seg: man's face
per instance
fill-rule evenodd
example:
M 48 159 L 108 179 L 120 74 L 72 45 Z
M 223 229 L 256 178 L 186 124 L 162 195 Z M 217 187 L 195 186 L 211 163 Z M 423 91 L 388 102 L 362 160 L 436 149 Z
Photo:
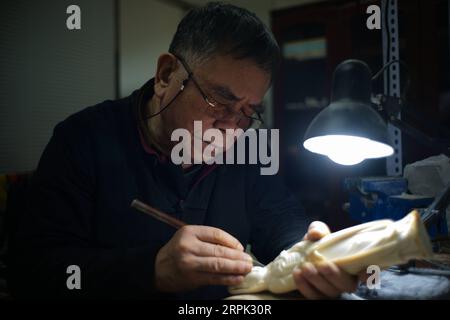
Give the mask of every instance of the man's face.
M 165 135 L 169 139 L 173 130 L 181 128 L 186 129 L 191 133 L 192 145 L 195 139 L 203 139 L 203 131 L 212 128 L 219 129 L 223 134 L 223 139 L 225 143 L 225 129 L 238 129 L 248 118 L 242 119 L 243 113 L 249 115 L 261 105 L 263 98 L 270 85 L 270 75 L 250 60 L 246 59 L 237 60 L 230 56 L 220 55 L 190 67 L 195 81 L 207 97 L 218 102 L 222 105 L 226 105 L 234 112 L 218 115 L 206 101 L 192 79 L 188 81 L 184 90 L 177 98 L 170 107 L 161 114 Z M 159 94 L 161 108 L 165 106 L 179 91 L 182 81 L 189 76 L 180 61 L 176 60 L 172 64 L 172 73 L 168 78 L 167 87 L 163 88 L 158 87 L 158 79 L 156 79 L 155 87 L 160 89 L 154 91 Z M 194 121 L 202 121 L 202 132 L 194 131 Z M 203 149 L 211 142 L 203 141 Z M 222 151 L 231 147 L 230 143 L 224 146 Z

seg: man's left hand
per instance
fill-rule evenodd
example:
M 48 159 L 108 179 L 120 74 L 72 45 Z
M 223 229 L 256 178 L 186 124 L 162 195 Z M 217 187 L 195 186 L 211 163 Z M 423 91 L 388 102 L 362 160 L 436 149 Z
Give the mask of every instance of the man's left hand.
M 323 299 L 338 298 L 343 292 L 353 292 L 356 290 L 358 283 L 358 277 L 350 274 L 341 269 L 333 263 L 328 263 L 318 266 L 316 266 L 311 263 L 306 263 L 300 268 L 294 268 L 293 275 L 297 288 L 302 295 L 308 299 Z M 305 236 L 304 239 L 314 241 L 318 240 L 331 232 L 325 223 L 316 220 L 315 222 L 311 223 Z

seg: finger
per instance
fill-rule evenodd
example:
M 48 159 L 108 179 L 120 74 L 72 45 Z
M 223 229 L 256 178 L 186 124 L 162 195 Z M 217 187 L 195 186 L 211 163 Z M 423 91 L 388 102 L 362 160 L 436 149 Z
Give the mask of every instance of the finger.
M 326 263 L 318 267 L 319 272 L 334 286 L 341 292 L 354 292 L 357 288 L 358 282 L 357 277 L 350 274 L 346 272 L 337 266 L 333 263 Z
M 366 283 L 370 275 L 371 274 L 369 274 L 364 270 L 362 271 L 358 274 L 358 278 L 361 283 Z
M 307 240 L 316 241 L 329 234 L 330 234 L 330 230 L 326 224 L 320 221 L 314 221 L 309 225 L 308 230 L 306 237 Z
M 327 297 L 331 298 L 335 298 L 339 297 L 340 293 L 339 289 L 337 288 L 329 281 L 315 268 L 313 264 L 309 263 L 305 263 L 301 269 L 304 276 L 311 286 L 315 288 Z
M 297 269 L 293 271 L 293 276 L 297 289 L 305 298 L 313 300 L 317 300 L 322 299 L 324 298 L 322 294 L 316 289 L 309 284 L 301 270 Z
M 204 257 L 218 257 L 230 259 L 235 260 L 247 261 L 251 263 L 254 262 L 250 255 L 242 251 L 236 249 L 232 249 L 218 244 L 213 244 L 199 241 L 197 245 L 192 249 L 193 254 Z
M 206 226 L 202 226 L 196 231 L 196 235 L 199 240 L 215 244 L 219 244 L 224 246 L 242 251 L 245 249 L 240 242 L 234 237 L 228 233 L 218 228 Z
M 238 260 L 232 260 L 224 258 L 214 257 L 197 257 L 193 259 L 193 263 L 196 265 L 195 270 L 203 272 L 214 273 L 219 274 L 223 274 L 244 275 L 250 272 L 252 268 L 252 263 Z
M 201 272 L 203 273 L 198 273 L 198 274 L 200 285 L 214 285 L 233 286 L 238 285 L 242 283 L 244 279 L 244 276 L 240 275 L 226 275 L 207 273 L 205 273 Z

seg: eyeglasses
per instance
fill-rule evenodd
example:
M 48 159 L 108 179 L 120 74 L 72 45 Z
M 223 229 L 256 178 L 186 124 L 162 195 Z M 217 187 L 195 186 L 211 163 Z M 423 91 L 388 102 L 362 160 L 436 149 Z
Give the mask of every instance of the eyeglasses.
M 183 83 L 181 91 L 184 87 L 189 79 L 193 82 L 207 104 L 206 111 L 208 115 L 217 120 L 229 119 L 232 116 L 238 119 L 237 126 L 242 129 L 257 128 L 261 126 L 264 122 L 261 116 L 261 111 L 258 111 L 249 106 L 240 110 L 240 113 L 235 110 L 236 103 L 234 102 L 223 103 L 218 101 L 205 93 L 205 92 L 198 83 L 194 76 L 193 72 L 183 58 L 180 57 L 174 54 L 174 55 L 182 64 L 188 74 L 188 78 Z

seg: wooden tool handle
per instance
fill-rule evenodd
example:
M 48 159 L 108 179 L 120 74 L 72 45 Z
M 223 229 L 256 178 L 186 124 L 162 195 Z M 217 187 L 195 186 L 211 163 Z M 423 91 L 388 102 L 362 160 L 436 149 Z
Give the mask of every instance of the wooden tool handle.
M 174 227 L 178 229 L 186 225 L 186 223 L 171 216 L 163 212 L 144 203 L 136 199 L 134 199 L 131 204 L 131 208 L 132 207 L 156 219 Z

